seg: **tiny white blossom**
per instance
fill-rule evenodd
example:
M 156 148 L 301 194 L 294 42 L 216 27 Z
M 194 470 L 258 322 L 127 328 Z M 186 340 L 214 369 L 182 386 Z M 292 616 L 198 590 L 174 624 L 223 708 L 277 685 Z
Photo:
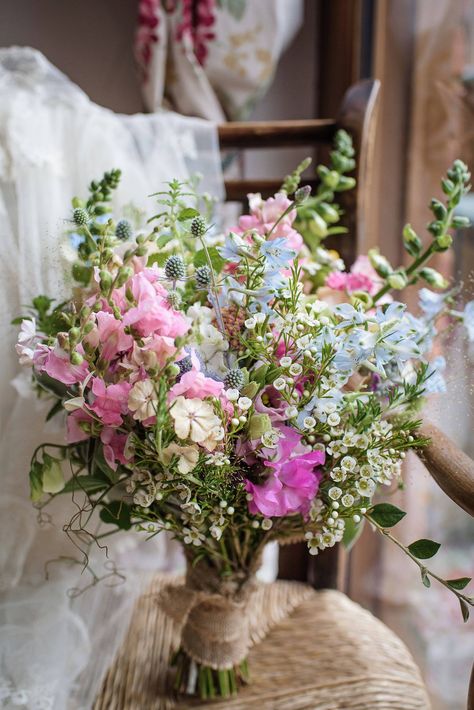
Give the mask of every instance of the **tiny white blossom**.
M 226 398 L 230 401 L 236 401 L 239 399 L 240 395 L 239 389 L 231 388 L 225 391 Z
M 296 376 L 300 375 L 303 369 L 301 365 L 298 363 L 293 363 L 290 367 L 289 369 L 290 373 L 294 376 Z
M 281 377 L 279 377 L 273 382 L 273 386 L 276 390 L 280 391 L 284 390 L 287 386 L 287 383 L 285 379 Z
M 327 423 L 331 426 L 337 426 L 340 422 L 340 417 L 338 413 L 337 412 L 333 412 L 328 415 L 327 419 Z
M 291 366 L 292 362 L 292 361 L 291 357 L 285 356 L 280 359 L 279 363 L 282 368 L 287 368 Z
M 246 411 L 252 406 L 252 401 L 250 398 L 246 397 L 240 397 L 238 401 L 238 405 L 241 410 Z
M 280 438 L 280 434 L 276 429 L 271 429 L 263 434 L 261 438 L 262 443 L 266 448 L 270 448 L 275 449 L 278 447 L 278 443 Z
M 250 330 L 254 329 L 256 327 L 257 321 L 255 320 L 256 319 L 252 317 L 245 320 L 244 324 L 247 329 Z
M 309 416 L 305 417 L 303 421 L 303 425 L 305 429 L 313 429 L 316 424 L 316 420 L 313 417 Z
M 350 494 L 346 494 L 341 498 L 341 502 L 343 506 L 348 508 L 353 506 L 354 502 L 354 497 Z
M 371 497 L 375 491 L 376 487 L 375 483 L 372 479 L 362 478 L 356 482 L 356 487 L 361 496 L 367 497 Z

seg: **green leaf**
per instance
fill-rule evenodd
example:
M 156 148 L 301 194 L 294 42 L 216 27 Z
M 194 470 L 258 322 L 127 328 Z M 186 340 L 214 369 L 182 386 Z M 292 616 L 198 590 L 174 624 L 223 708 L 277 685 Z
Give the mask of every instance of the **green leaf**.
M 173 234 L 169 233 L 163 233 L 156 241 L 156 245 L 160 248 L 162 248 L 168 244 L 173 238 Z M 150 255 L 153 256 L 155 255 Z
M 265 364 L 259 367 L 251 373 L 252 380 L 256 381 L 258 384 L 263 385 L 265 384 L 265 378 L 269 368 L 269 366 Z
M 43 468 L 42 464 L 36 461 L 33 464 L 30 470 L 29 476 L 30 486 L 30 497 L 33 503 L 38 502 L 41 498 L 43 494 L 43 487 L 42 483 L 43 475 Z
M 420 539 L 408 545 L 408 549 L 416 558 L 421 559 L 428 559 L 434 556 L 438 551 L 441 546 L 441 544 L 428 539 Z
M 148 267 L 153 266 L 151 265 L 156 264 L 161 267 L 164 266 L 165 263 L 169 255 L 170 254 L 162 253 L 153 253 L 148 257 L 147 264 Z
M 421 577 L 423 585 L 428 588 L 431 586 L 431 582 L 428 574 L 426 569 L 422 567 L 421 572 Z
M 63 405 L 62 400 L 57 400 L 48 412 L 46 417 L 46 421 L 48 421 L 53 418 L 56 414 L 63 410 Z
M 221 271 L 225 263 L 225 259 L 221 257 L 216 247 L 209 247 L 208 250 L 209 256 L 213 269 L 218 273 Z M 204 265 L 208 265 L 206 253 L 205 249 L 200 249 L 195 255 L 193 261 L 194 266 L 197 268 Z
M 105 480 L 86 475 L 82 475 L 80 476 L 75 476 L 67 481 L 62 492 L 67 493 L 82 490 L 88 493 L 106 489 L 109 485 Z
M 195 209 L 190 207 L 185 207 L 187 208 L 182 209 L 178 215 L 178 221 L 181 221 L 180 222 L 195 218 L 196 217 L 200 215 L 199 211 Z
M 392 504 L 386 503 L 381 503 L 372 507 L 368 512 L 369 517 L 374 520 L 377 524 L 384 528 L 388 528 L 397 524 L 407 513 Z
M 16 318 L 10 321 L 11 326 L 12 325 L 19 325 L 25 320 L 32 320 L 31 316 L 20 316 Z
M 345 521 L 345 527 L 342 542 L 346 550 L 350 550 L 354 545 L 357 541 L 362 533 L 364 528 L 365 518 L 360 523 L 356 523 L 350 518 Z
M 458 590 L 462 590 L 472 581 L 471 578 L 465 577 L 461 578 L 459 578 L 451 580 L 447 580 L 447 584 L 453 589 Z
M 60 463 L 60 460 L 50 456 L 48 454 L 44 454 L 43 459 L 43 469 L 42 486 L 44 492 L 53 494 L 58 493 L 63 490 L 65 483 L 64 477 Z
M 100 517 L 103 522 L 115 525 L 124 530 L 127 530 L 131 528 L 130 507 L 121 501 L 112 501 L 104 505 L 104 506 L 100 512 Z
M 459 599 L 461 610 L 461 611 L 465 624 L 468 620 L 470 615 L 470 611 L 469 606 L 465 600 L 461 599 Z

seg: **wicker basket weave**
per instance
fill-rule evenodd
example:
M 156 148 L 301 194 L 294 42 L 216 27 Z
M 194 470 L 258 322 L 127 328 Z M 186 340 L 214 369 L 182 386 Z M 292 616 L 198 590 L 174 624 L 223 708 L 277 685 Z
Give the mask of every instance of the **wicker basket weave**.
M 306 586 L 293 582 L 277 582 L 271 585 L 262 585 L 259 590 L 252 621 L 252 639 L 255 644 L 248 659 L 253 681 L 234 698 L 211 702 L 173 699 L 166 691 L 168 661 L 179 641 L 177 630 L 158 605 L 156 596 L 169 579 L 158 575 L 137 604 L 125 642 L 107 675 L 93 710 L 179 710 L 196 707 L 217 710 L 241 710 L 252 708 L 265 710 L 427 710 L 430 705 L 419 671 L 406 647 L 387 627 L 341 593 L 333 591 L 317 592 Z

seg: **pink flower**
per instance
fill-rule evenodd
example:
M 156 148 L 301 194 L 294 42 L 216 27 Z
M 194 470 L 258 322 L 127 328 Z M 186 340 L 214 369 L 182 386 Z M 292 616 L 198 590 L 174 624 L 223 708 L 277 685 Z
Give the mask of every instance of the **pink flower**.
M 356 291 L 365 291 L 371 295 L 374 295 L 380 287 L 381 282 L 379 277 L 371 265 L 367 256 L 360 255 L 356 260 L 352 266 L 350 272 L 333 272 L 328 275 L 325 285 L 332 289 L 349 293 Z
M 107 427 L 103 429 L 100 435 L 100 438 L 103 444 L 103 451 L 105 460 L 111 469 L 115 471 L 117 468 L 118 463 L 125 464 L 129 463 L 130 459 L 125 456 L 125 446 L 127 441 L 128 435 L 124 433 L 118 433 L 115 429 Z
M 99 378 L 93 377 L 92 392 L 95 395 L 93 403 L 89 408 L 100 418 L 104 424 L 115 426 L 119 426 L 122 422 L 122 415 L 127 412 L 127 406 L 128 396 L 132 385 L 127 382 L 121 382 L 117 384 L 106 385 L 104 381 Z
M 251 514 L 261 514 L 267 517 L 280 517 L 295 513 L 307 514 L 312 500 L 313 500 L 318 490 L 321 477 L 321 471 L 314 471 L 315 466 L 323 464 L 325 459 L 324 453 L 320 451 L 312 451 L 288 460 L 279 462 L 265 461 L 265 465 L 273 470 L 263 484 L 258 485 L 246 480 L 246 490 L 253 495 L 253 500 L 249 502 L 249 510 Z
M 183 374 L 179 382 L 172 387 L 169 393 L 169 399 L 172 400 L 181 395 L 190 398 L 196 398 L 203 399 L 206 397 L 218 397 L 223 393 L 224 389 L 223 383 L 207 377 L 201 372 L 194 369 L 184 374 Z
M 112 314 L 101 311 L 96 314 L 97 322 L 98 336 L 101 347 L 101 354 L 102 358 L 110 361 L 120 352 L 128 351 L 133 345 L 133 339 L 131 335 L 125 334 L 123 322 L 115 318 Z
M 260 235 L 264 236 L 271 232 L 270 240 L 278 238 L 286 238 L 288 248 L 300 251 L 303 245 L 303 240 L 301 236 L 292 226 L 297 214 L 294 209 L 282 218 L 275 228 L 275 224 L 291 203 L 287 196 L 283 193 L 278 193 L 264 201 L 263 201 L 260 194 L 248 194 L 249 201 L 250 215 L 245 215 L 240 217 L 238 223 L 238 227 L 232 231 L 240 234 L 251 229 L 256 230 Z
M 57 344 L 54 349 L 40 343 L 35 349 L 33 356 L 33 363 L 36 370 L 41 373 L 45 372 L 52 378 L 67 385 L 71 385 L 83 381 L 89 372 L 87 363 L 85 360 L 79 365 L 73 365 L 70 361 L 69 354 L 63 350 Z
M 166 292 L 160 284 L 150 280 L 158 278 L 153 270 L 148 269 L 135 275 L 131 280 L 131 288 L 134 298 L 138 305 L 131 308 L 124 314 L 123 325 L 131 325 L 141 336 L 146 337 L 156 333 L 163 336 L 174 338 L 185 334 L 189 328 L 189 320 L 181 313 L 173 310 L 169 307 L 164 298 Z
M 82 423 L 92 423 L 94 420 L 88 413 L 81 409 L 77 409 L 68 415 L 66 420 L 67 432 L 66 439 L 68 443 L 75 443 L 87 440 L 89 436 L 80 425 Z

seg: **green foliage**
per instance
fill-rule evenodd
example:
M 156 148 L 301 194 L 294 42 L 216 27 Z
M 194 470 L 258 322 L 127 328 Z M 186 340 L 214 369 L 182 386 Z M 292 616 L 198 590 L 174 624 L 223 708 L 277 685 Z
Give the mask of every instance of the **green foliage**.
M 105 504 L 104 504 L 100 512 L 100 518 L 105 523 L 115 525 L 122 530 L 129 530 L 132 526 L 131 515 L 131 511 L 130 507 L 122 501 L 111 501 Z
M 428 539 L 420 539 L 408 545 L 408 549 L 413 555 L 419 559 L 428 559 L 432 557 L 436 554 L 440 547 L 440 543 L 438 543 Z
M 225 259 L 220 255 L 216 247 L 212 246 L 207 248 L 207 251 L 209 255 L 212 267 L 216 273 L 219 273 L 222 269 L 225 263 Z M 196 268 L 201 266 L 208 265 L 208 263 L 205 249 L 200 249 L 194 256 L 193 263 Z
M 407 514 L 397 507 L 389 503 L 381 503 L 371 507 L 368 511 L 367 516 L 369 520 L 372 520 L 383 528 L 389 528 L 394 526 Z

